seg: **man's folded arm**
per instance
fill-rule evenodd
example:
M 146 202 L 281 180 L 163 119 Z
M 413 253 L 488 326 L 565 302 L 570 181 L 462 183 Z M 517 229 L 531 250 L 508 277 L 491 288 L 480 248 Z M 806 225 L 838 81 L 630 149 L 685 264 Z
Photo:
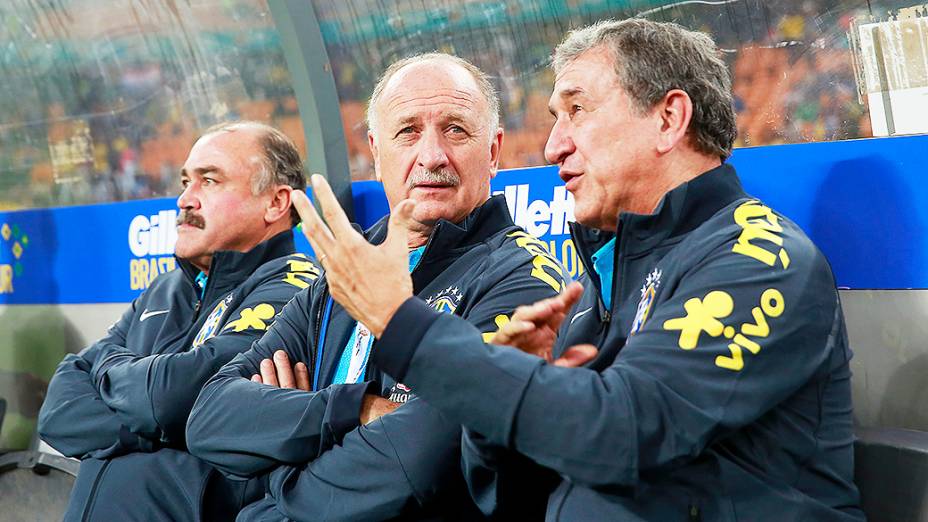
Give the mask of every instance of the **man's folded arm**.
M 94 363 L 108 354 L 121 351 L 125 342 L 125 332 L 135 312 L 134 302 L 116 324 L 112 326 L 105 337 L 79 354 L 68 354 L 58 366 L 50 382 L 45 399 L 39 413 L 38 430 L 41 438 L 64 455 L 79 458 L 87 457 L 104 458 L 137 451 L 153 451 L 153 442 L 132 432 L 103 401 L 92 381 L 90 372 Z
M 133 431 L 175 446 L 182 447 L 187 418 L 201 388 L 218 370 L 238 354 L 247 350 L 266 330 L 275 316 L 293 296 L 294 286 L 281 280 L 275 273 L 274 279 L 266 282 L 250 293 L 236 309 L 228 312 L 229 319 L 218 334 L 197 347 L 180 353 L 141 356 L 129 350 L 110 356 L 95 367 L 97 381 L 102 398 Z
M 335 385 L 316 392 L 307 392 L 296 389 L 283 389 L 251 381 L 251 375 L 260 374 L 260 364 L 263 359 L 271 359 L 277 350 L 285 350 L 292 365 L 301 362 L 312 368 L 306 343 L 309 321 L 307 315 L 307 292 L 300 292 L 283 310 L 271 328 L 246 352 L 238 355 L 206 383 L 195 402 L 187 422 L 186 435 L 189 451 L 227 474 L 249 477 L 262 473 L 280 464 L 299 464 L 309 461 L 339 441 L 344 434 L 358 426 L 363 396 L 370 383 Z
M 615 364 L 601 372 L 583 368 L 559 368 L 511 348 L 482 344 L 479 331 L 456 317 L 432 313 L 422 301 L 410 298 L 397 311 L 380 340 L 373 362 L 410 386 L 451 419 L 485 436 L 489 442 L 513 449 L 576 482 L 591 485 L 635 485 L 640 471 L 681 463 L 697 456 L 709 443 L 754 420 L 802 386 L 832 355 L 838 302 L 826 264 L 794 255 L 795 270 L 784 272 L 759 268 L 729 252 L 721 251 L 703 264 L 712 268 L 687 275 L 669 300 L 656 308 L 642 330 L 629 338 Z M 737 350 L 730 347 L 734 340 L 686 309 L 693 299 L 713 309 L 717 316 L 743 333 Z M 473 402 L 470 391 L 478 388 L 494 401 Z M 722 291 L 732 302 L 731 310 L 719 309 L 721 295 Z
M 300 465 L 281 466 L 269 474 L 268 492 L 276 502 L 276 509 L 285 516 L 297 520 L 383 520 L 401 518 L 408 510 L 449 501 L 441 497 L 439 492 L 462 491 L 463 487 L 459 464 L 460 426 L 451 423 L 436 410 L 420 399 L 414 398 L 396 410 L 346 434 L 341 444 L 330 449 L 314 460 Z M 450 482 L 457 482 L 461 487 L 449 487 Z

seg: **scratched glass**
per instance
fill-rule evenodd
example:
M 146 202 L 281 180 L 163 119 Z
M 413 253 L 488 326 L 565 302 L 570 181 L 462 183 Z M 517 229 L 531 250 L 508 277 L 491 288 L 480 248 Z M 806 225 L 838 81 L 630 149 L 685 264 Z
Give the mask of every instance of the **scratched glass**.
M 546 106 L 553 79 L 548 63 L 551 51 L 567 30 L 601 19 L 641 16 L 706 31 L 716 38 L 733 73 L 740 146 L 825 141 L 914 132 L 903 119 L 910 111 L 892 93 L 916 93 L 928 88 L 926 61 L 904 57 L 906 32 L 928 30 L 925 7 L 906 8 L 914 2 L 850 0 L 708 0 L 670 2 L 657 0 L 546 0 L 503 2 L 480 0 L 346 0 L 339 2 L 311 0 L 322 30 L 337 88 L 353 179 L 368 179 L 374 176 L 364 121 L 365 103 L 379 74 L 391 61 L 413 53 L 437 50 L 457 53 L 492 74 L 502 100 L 502 122 L 507 132 L 501 164 L 504 168 L 544 164 L 543 147 L 552 122 Z M 147 2 L 124 0 L 11 0 L 0 3 L 0 60 L 4 81 L 0 96 L 0 209 L 74 204 L 176 195 L 176 174 L 198 132 L 216 122 L 236 118 L 256 119 L 278 126 L 304 149 L 302 124 L 280 43 L 266 0 L 202 0 Z M 874 38 L 870 26 L 881 22 L 900 38 Z

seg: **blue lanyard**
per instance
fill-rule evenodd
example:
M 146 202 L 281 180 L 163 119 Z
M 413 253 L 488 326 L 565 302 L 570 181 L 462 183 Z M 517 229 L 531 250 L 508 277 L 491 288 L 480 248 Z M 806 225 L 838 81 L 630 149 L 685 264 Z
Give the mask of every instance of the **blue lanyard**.
M 332 297 L 328 297 L 324 311 L 320 333 L 317 345 L 316 361 L 313 379 L 313 390 L 317 392 L 320 372 L 325 339 L 329 319 L 334 301 Z
M 325 340 L 329 319 L 334 301 L 330 296 L 326 303 L 322 319 L 322 324 L 320 330 L 320 335 L 317 344 L 317 349 L 315 366 L 313 380 L 313 391 L 318 390 L 319 379 Z M 415 249 L 409 253 L 409 271 L 412 272 L 418 264 L 425 250 L 425 245 Z

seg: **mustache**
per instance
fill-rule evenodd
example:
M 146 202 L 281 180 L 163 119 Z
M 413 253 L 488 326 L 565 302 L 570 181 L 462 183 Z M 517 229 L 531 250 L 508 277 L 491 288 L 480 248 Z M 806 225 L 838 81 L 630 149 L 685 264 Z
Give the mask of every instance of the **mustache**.
M 205 222 L 202 216 L 191 211 L 185 209 L 180 211 L 176 220 L 176 226 L 187 224 L 203 230 L 205 226 Z
M 418 169 L 414 171 L 407 180 L 407 189 L 411 189 L 418 185 L 425 184 L 433 184 L 450 186 L 455 187 L 461 184 L 460 177 L 450 169 L 442 168 L 438 169 Z

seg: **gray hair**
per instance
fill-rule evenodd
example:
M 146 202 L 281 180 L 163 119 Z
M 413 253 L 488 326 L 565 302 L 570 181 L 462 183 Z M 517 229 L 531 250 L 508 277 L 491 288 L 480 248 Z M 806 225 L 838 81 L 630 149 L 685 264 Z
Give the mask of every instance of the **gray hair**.
M 368 104 L 366 114 L 367 125 L 369 130 L 376 135 L 377 123 L 376 107 L 385 88 L 390 79 L 401 69 L 412 64 L 433 60 L 445 60 L 457 65 L 468 71 L 475 81 L 479 90 L 487 102 L 486 122 L 488 123 L 490 141 L 495 137 L 499 124 L 500 101 L 496 91 L 488 75 L 470 62 L 462 58 L 450 54 L 434 52 L 415 55 L 401 59 L 391 64 L 384 72 L 375 86 Z
M 260 168 L 251 178 L 252 193 L 258 195 L 277 185 L 286 185 L 298 190 L 306 190 L 306 178 L 303 171 L 303 165 L 297 147 L 291 139 L 279 130 L 271 126 L 260 122 L 250 121 L 234 121 L 216 124 L 204 131 L 201 137 L 211 134 L 222 132 L 233 132 L 237 130 L 252 129 L 259 132 L 258 143 L 263 150 L 264 156 L 261 162 Z M 300 218 L 295 208 L 291 208 L 291 225 L 295 226 L 300 222 Z
M 730 73 L 711 37 L 701 32 L 691 31 L 673 23 L 663 23 L 633 18 L 620 21 L 605 20 L 571 32 L 555 50 L 552 61 L 553 68 L 556 74 L 586 51 L 602 46 L 612 51 L 615 61 L 615 70 L 620 84 L 641 114 L 648 113 L 670 90 L 679 89 L 689 94 L 693 105 L 693 115 L 688 129 L 694 149 L 708 155 L 717 155 L 723 160 L 729 157 L 737 132 L 733 103 Z

